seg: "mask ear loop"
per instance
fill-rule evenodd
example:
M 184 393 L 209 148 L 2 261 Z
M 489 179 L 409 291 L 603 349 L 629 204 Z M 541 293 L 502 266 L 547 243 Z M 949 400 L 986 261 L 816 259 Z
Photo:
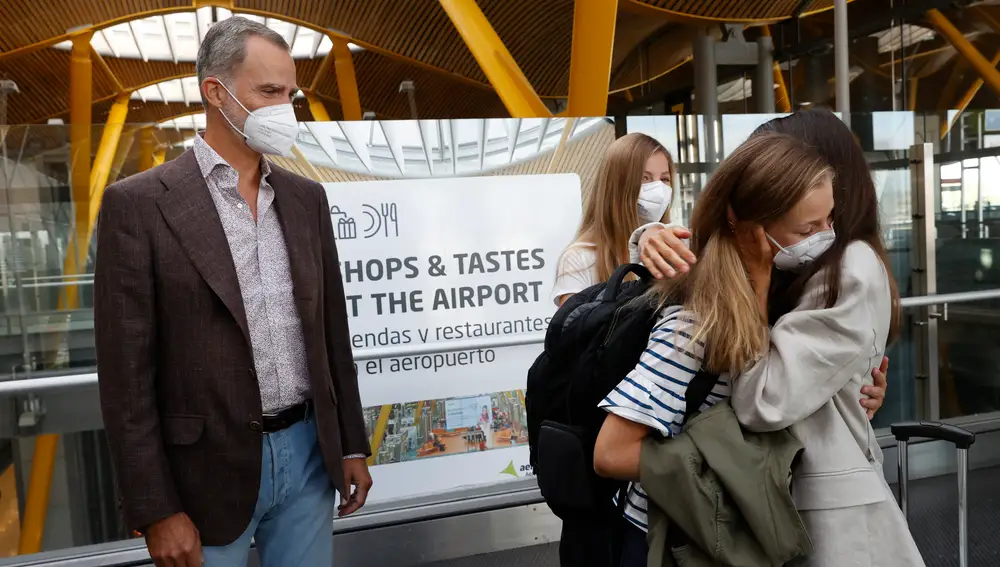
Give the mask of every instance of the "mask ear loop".
M 248 115 L 249 118 L 250 112 L 228 88 L 222 81 L 215 77 L 213 77 L 216 81 Z M 228 117 L 221 107 L 218 110 L 233 130 L 239 133 L 245 140 L 249 140 L 249 136 L 241 129 L 237 128 Z

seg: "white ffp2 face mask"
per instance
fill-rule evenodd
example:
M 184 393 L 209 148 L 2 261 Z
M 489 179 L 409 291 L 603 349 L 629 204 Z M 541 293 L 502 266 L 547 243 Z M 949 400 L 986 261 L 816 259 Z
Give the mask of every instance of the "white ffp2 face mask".
M 830 249 L 835 240 L 835 231 L 831 229 L 827 231 L 819 232 L 789 247 L 783 247 L 773 238 L 769 235 L 766 236 L 772 244 L 779 248 L 779 252 L 774 257 L 774 265 L 781 270 L 795 272 L 803 270 Z
M 646 223 L 650 223 L 660 221 L 671 204 L 672 196 L 672 187 L 659 180 L 654 181 L 642 184 L 638 200 L 638 212 L 640 220 Z
M 251 113 L 221 81 L 220 84 L 248 115 L 243 130 L 237 129 L 230 119 L 220 110 L 223 116 L 232 127 L 245 138 L 248 147 L 259 153 L 283 156 L 289 156 L 298 134 L 299 129 L 293 106 L 289 103 L 261 107 Z

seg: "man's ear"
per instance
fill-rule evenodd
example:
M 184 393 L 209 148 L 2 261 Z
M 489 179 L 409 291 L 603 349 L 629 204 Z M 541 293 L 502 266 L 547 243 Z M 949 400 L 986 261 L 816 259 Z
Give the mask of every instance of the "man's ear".
M 206 78 L 201 85 L 201 91 L 208 105 L 217 108 L 221 108 L 229 95 L 219 82 L 212 78 Z

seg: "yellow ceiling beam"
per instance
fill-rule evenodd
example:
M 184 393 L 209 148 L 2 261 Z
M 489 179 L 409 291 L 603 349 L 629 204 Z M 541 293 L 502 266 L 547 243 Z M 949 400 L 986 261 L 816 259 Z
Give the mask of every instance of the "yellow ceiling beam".
M 353 55 L 349 48 L 347 40 L 337 37 L 331 37 L 333 46 L 331 50 L 333 54 L 335 71 L 344 119 L 356 121 L 362 119 L 362 113 L 359 93 L 353 60 Z
M 618 0 L 575 0 L 569 92 L 568 111 L 569 116 L 606 116 L 608 96 L 617 14 Z
M 108 76 L 112 81 L 115 86 L 116 93 L 122 93 L 127 92 L 125 88 L 117 77 L 110 68 L 104 58 L 90 45 L 91 54 L 91 58 L 98 63 L 101 68 Z
M 984 80 L 980 76 L 972 84 L 959 100 L 955 104 L 953 108 L 958 111 L 953 116 L 951 120 L 946 120 L 942 121 L 940 135 L 941 139 L 945 138 L 950 130 L 969 106 L 984 84 Z M 994 56 L 990 63 L 995 69 L 1000 63 L 1000 49 Z
M 356 38 L 350 37 L 313 22 L 292 17 L 281 13 L 240 7 L 233 10 L 240 14 L 274 18 L 315 31 L 322 34 L 347 40 L 371 52 L 438 74 L 467 85 L 487 90 L 492 90 L 491 86 L 475 79 L 457 74 L 450 70 L 444 69 L 380 47 Z M 187 5 L 136 12 L 120 17 L 107 20 L 85 28 L 92 33 L 121 24 L 156 16 L 162 16 L 177 13 L 192 13 L 192 5 Z M 44 49 L 65 41 L 71 40 L 74 34 L 81 30 L 79 30 L 50 38 L 12 50 L 0 53 L 0 63 Z
M 447 14 L 512 116 L 516 118 L 547 117 L 551 114 L 517 64 L 483 13 L 474 0 L 439 0 L 440 4 Z
M 772 24 L 792 18 L 792 14 L 767 18 L 741 18 L 706 16 L 687 13 L 658 6 L 654 6 L 642 0 L 621 0 L 623 9 L 633 13 L 642 14 L 652 17 L 659 17 L 678 23 L 703 26 L 724 23 L 765 24 Z M 831 1 L 831 6 L 801 13 L 799 17 L 806 17 L 832 10 L 834 5 Z M 854 0 L 847 0 L 849 4 Z
M 615 89 L 611 90 L 609 94 L 617 94 L 634 89 L 657 80 L 667 75 L 685 65 L 693 60 L 692 56 L 687 56 L 676 64 L 663 71 L 647 80 Z
M 196 76 L 192 73 L 183 73 L 169 76 L 149 82 L 133 86 L 125 86 L 123 92 L 134 92 L 146 87 L 172 80 Z M 99 98 L 93 99 L 93 104 L 97 104 L 115 99 L 121 94 L 119 92 Z M 39 122 L 42 122 L 65 115 L 65 111 L 54 113 L 38 119 Z M 200 104 L 199 101 L 194 104 Z
M 332 120 L 324 104 L 312 91 L 304 93 L 307 99 L 312 115 L 314 121 L 321 122 L 328 122 Z
M 334 65 L 334 50 L 330 49 L 324 58 L 318 70 L 314 76 L 313 80 L 308 90 L 313 92 L 317 91 L 320 83 L 323 79 L 328 71 Z
M 926 12 L 926 19 L 959 53 L 962 57 L 966 59 L 976 72 L 993 91 L 1000 95 L 1000 73 L 978 50 L 939 10 L 934 9 Z
M 320 182 L 323 181 L 323 177 L 314 164 L 306 158 L 297 144 L 292 146 L 292 154 L 296 161 L 299 162 L 308 177 L 314 181 Z

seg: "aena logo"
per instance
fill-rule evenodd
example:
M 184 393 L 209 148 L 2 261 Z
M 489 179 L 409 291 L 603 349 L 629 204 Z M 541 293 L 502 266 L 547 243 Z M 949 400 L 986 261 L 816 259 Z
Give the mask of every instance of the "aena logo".
M 506 474 L 518 478 L 522 476 L 533 476 L 533 471 L 531 465 L 523 464 L 519 466 L 515 466 L 514 462 L 510 461 L 507 467 L 498 474 Z

